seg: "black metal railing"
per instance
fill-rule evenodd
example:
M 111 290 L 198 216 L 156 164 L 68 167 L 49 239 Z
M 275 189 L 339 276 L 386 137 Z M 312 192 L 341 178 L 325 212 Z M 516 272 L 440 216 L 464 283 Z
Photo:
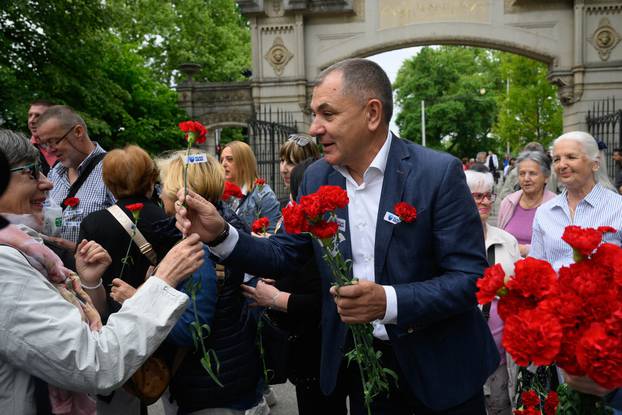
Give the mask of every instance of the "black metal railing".
M 607 147 L 605 151 L 608 176 L 613 179 L 614 173 L 614 164 L 611 158 L 615 148 L 622 148 L 622 109 L 616 110 L 615 98 L 610 99 L 605 99 L 600 102 L 595 103 L 592 110 L 588 112 L 586 120 L 589 133 L 597 139 L 603 141 Z
M 258 172 L 259 176 L 266 179 L 268 183 L 273 189 L 279 198 L 287 197 L 289 192 L 285 187 L 279 173 L 279 164 L 280 162 L 279 153 L 281 145 L 286 141 L 289 135 L 297 132 L 297 125 L 292 113 L 279 110 L 273 111 L 271 107 L 263 107 L 256 115 L 255 119 L 249 120 L 248 125 L 248 143 L 254 151 L 258 165 Z

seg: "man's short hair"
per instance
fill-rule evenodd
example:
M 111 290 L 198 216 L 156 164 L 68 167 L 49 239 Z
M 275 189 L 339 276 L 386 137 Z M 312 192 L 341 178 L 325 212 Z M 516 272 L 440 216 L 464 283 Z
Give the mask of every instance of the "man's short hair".
M 30 102 L 29 107 L 36 106 L 51 107 L 55 105 L 54 103 L 48 100 L 44 99 L 37 99 L 35 100 Z
M 147 196 L 147 193 L 157 181 L 159 177 L 159 172 L 156 165 L 147 152 L 138 146 L 134 145 L 129 145 L 122 149 L 115 149 L 107 153 L 103 160 L 102 169 L 103 181 L 106 186 L 117 199 L 133 196 Z
M 320 85 L 330 73 L 337 71 L 341 72 L 343 79 L 343 90 L 344 94 L 357 98 L 361 103 L 365 103 L 370 99 L 378 99 L 382 104 L 385 121 L 387 126 L 392 118 L 393 108 L 392 88 L 389 78 L 381 67 L 371 60 L 359 58 L 352 58 L 336 63 L 325 69 L 319 74 L 314 85 Z
M 38 128 L 50 119 L 57 119 L 60 123 L 61 127 L 68 129 L 76 125 L 81 125 L 84 129 L 87 136 L 88 136 L 88 130 L 84 119 L 79 115 L 71 107 L 63 105 L 55 105 L 50 107 L 41 115 L 37 121 L 37 128 Z
M 538 142 L 529 142 L 524 146 L 523 151 L 539 151 L 544 153 L 545 152 L 544 148 L 542 144 Z

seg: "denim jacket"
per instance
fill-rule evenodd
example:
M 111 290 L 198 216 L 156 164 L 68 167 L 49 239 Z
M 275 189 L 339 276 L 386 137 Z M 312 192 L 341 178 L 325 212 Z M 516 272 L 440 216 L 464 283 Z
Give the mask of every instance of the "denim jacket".
M 251 192 L 247 194 L 235 211 L 240 218 L 246 223 L 249 228 L 252 228 L 252 223 L 257 219 L 261 217 L 267 217 L 270 223 L 267 232 L 272 234 L 275 230 L 275 226 L 281 217 L 280 205 L 274 192 L 268 184 L 255 186 Z

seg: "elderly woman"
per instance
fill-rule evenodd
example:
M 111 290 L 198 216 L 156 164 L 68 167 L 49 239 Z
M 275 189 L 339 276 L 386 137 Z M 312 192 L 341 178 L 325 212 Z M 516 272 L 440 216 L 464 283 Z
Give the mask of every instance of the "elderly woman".
M 488 259 L 490 265 L 500 263 L 507 275 L 512 275 L 514 271 L 514 264 L 520 257 L 517 240 L 510 234 L 496 227 L 491 226 L 487 223 L 495 198 L 493 191 L 494 181 L 492 174 L 468 169 L 465 173 L 467 182 L 479 213 L 483 228 Z M 503 329 L 503 323 L 497 312 L 497 300 L 484 306 L 483 310 L 500 355 L 500 365 L 487 381 L 485 386 L 486 406 L 488 414 L 511 415 L 516 377 L 516 367 L 506 353 L 501 344 Z
M 273 233 L 276 225 L 281 216 L 279 203 L 275 194 L 268 184 L 257 184 L 257 164 L 255 156 L 251 148 L 246 143 L 239 141 L 232 141 L 223 148 L 220 156 L 221 164 L 225 172 L 225 180 L 234 183 L 240 187 L 244 196 L 240 202 L 230 206 L 235 212 L 246 224 L 250 229 L 255 220 L 260 217 L 267 217 L 269 221 L 268 233 Z
M 190 237 L 161 262 L 157 275 L 149 279 L 123 310 L 109 320 L 109 324 L 102 327 L 98 315 L 87 296 L 103 292 L 100 276 L 109 261 L 101 248 L 93 251 L 94 242 L 80 242 L 76 262 L 81 279 L 76 279 L 63 267 L 59 258 L 41 242 L 40 235 L 34 230 L 24 227 L 10 226 L 0 231 L 0 290 L 2 297 L 0 304 L 0 388 L 0 413 L 35 414 L 39 408 L 34 396 L 35 376 L 55 387 L 74 391 L 92 393 L 105 393 L 122 385 L 159 345 L 184 309 L 188 297 L 173 288 L 202 263 L 203 252 L 197 236 Z M 0 148 L 7 156 L 11 174 L 8 191 L 0 198 L 0 211 L 22 214 L 35 214 L 40 212 L 45 193 L 52 186 L 39 171 L 36 162 L 38 154 L 25 137 L 7 130 L 0 130 Z M 57 288 L 60 283 L 66 287 L 64 291 Z M 70 285 L 63 283 L 69 278 Z M 73 304 L 65 299 L 75 300 Z
M 203 356 L 201 349 L 194 348 L 188 325 L 176 326 L 170 338 L 175 344 L 188 347 L 190 351 L 184 355 L 170 385 L 171 396 L 177 403 L 182 413 L 218 414 L 243 414 L 246 410 L 256 406 L 261 401 L 261 391 L 256 390 L 260 375 L 260 361 L 255 342 L 255 324 L 250 318 L 240 287 L 244 275 L 227 266 L 225 278 L 218 281 L 218 295 L 208 289 L 209 284 L 215 284 L 214 267 L 212 261 L 206 261 L 206 265 L 199 271 L 211 274 L 201 279 L 201 286 L 197 294 L 197 305 L 205 307 L 206 302 L 213 304 L 209 323 L 209 331 L 204 331 L 206 351 L 211 349 L 220 366 L 217 377 L 222 387 L 205 371 L 202 360 Z M 189 165 L 187 180 L 189 192 L 198 194 L 218 207 L 224 216 L 233 221 L 233 225 L 242 230 L 246 227 L 231 211 L 225 208 L 220 200 L 224 187 L 225 176 L 223 169 L 213 157 L 208 156 L 207 162 Z M 175 154 L 164 163 L 161 196 L 167 214 L 174 215 L 177 195 L 184 187 L 184 151 Z
M 576 131 L 563 134 L 553 142 L 553 165 L 558 181 L 566 188 L 561 194 L 544 204 L 537 210 L 534 221 L 531 251 L 529 255 L 536 258 L 547 260 L 557 270 L 563 266 L 574 262 L 572 248 L 561 239 L 566 226 L 573 225 L 588 227 L 610 226 L 618 230 L 614 233 L 606 233 L 603 240 L 620 245 L 622 240 L 622 196 L 604 188 L 610 184 L 606 175 L 600 168 L 598 145 L 592 136 L 584 132 Z
M 551 174 L 550 165 L 550 160 L 545 153 L 537 151 L 523 151 L 517 158 L 518 179 L 521 190 L 510 194 L 501 203 L 498 216 L 498 227 L 513 235 L 518 240 L 520 253 L 523 258 L 528 255 L 531 242 L 533 222 L 536 210 L 541 204 L 555 197 L 555 193 L 545 189 L 546 183 Z

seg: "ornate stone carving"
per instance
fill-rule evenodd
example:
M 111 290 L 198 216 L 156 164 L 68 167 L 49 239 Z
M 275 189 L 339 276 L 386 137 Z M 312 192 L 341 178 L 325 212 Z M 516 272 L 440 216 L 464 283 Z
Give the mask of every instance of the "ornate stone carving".
M 608 60 L 611 51 L 620 41 L 620 36 L 612 26 L 607 18 L 601 18 L 598 28 L 594 32 L 589 40 L 590 44 L 598 51 L 600 58 L 604 61 Z
M 278 77 L 282 76 L 285 67 L 294 55 L 287 49 L 280 36 L 277 36 L 274 40 L 272 45 L 265 55 L 264 57 L 270 64 Z
M 568 106 L 577 102 L 582 98 L 583 88 L 582 82 L 577 85 L 575 83 L 575 75 L 571 72 L 551 72 L 548 77 L 549 82 L 559 88 L 557 94 L 560 101 L 563 106 Z

